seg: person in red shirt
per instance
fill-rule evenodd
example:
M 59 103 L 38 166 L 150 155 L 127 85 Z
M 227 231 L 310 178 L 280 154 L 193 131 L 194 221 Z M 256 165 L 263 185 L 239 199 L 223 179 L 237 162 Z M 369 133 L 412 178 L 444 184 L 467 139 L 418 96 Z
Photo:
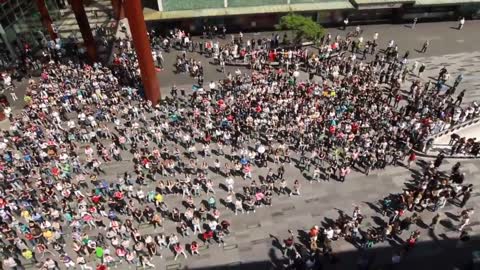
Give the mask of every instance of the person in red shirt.
M 212 237 L 213 239 L 214 234 L 212 230 L 207 230 L 209 231 L 204 232 L 202 236 L 203 236 L 204 243 L 205 242 L 211 243 L 211 241 Z
M 97 204 L 100 203 L 102 197 L 99 195 L 93 195 L 91 199 L 93 203 Z
M 332 125 L 331 127 L 330 125 L 329 131 L 331 135 L 335 134 L 336 128 L 336 127 Z
M 407 167 L 410 168 L 412 163 L 414 163 L 416 160 L 416 156 L 415 152 L 412 151 L 410 154 L 410 155 L 408 159 L 408 163 Z
M 102 264 L 98 264 L 96 268 L 96 270 L 108 270 L 108 267 L 106 265 Z
M 199 255 L 200 255 L 198 249 L 199 251 L 199 249 L 198 245 L 196 241 L 193 241 L 190 246 L 190 250 L 192 255 L 196 254 Z

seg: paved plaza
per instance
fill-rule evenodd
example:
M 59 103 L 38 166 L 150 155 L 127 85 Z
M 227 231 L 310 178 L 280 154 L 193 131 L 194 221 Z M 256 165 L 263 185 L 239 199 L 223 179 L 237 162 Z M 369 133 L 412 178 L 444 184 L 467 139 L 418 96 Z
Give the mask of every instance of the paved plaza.
M 258 209 L 256 213 L 235 216 L 232 211 L 221 205 L 220 209 L 223 218 L 231 221 L 233 233 L 226 238 L 226 246 L 222 247 L 212 244 L 201 248 L 201 255 L 173 261 L 173 256 L 167 252 L 166 258 L 158 261 L 165 269 L 210 269 L 214 266 L 224 269 L 273 269 L 283 263 L 282 256 L 275 239 L 286 239 L 288 228 L 297 233 L 307 232 L 314 225 L 324 225 L 338 218 L 340 210 L 350 215 L 354 205 L 359 205 L 368 220 L 363 226 L 363 230 L 370 226 L 380 225 L 389 220 L 376 211 L 379 200 L 392 193 L 400 193 L 416 172 L 421 170 L 421 166 L 415 166 L 410 170 L 404 167 L 389 167 L 384 171 L 375 171 L 368 176 L 358 172 L 352 173 L 344 184 L 334 181 L 310 184 L 295 166 L 295 161 L 286 168 L 286 177 L 291 183 L 295 179 L 302 179 L 302 195 L 291 197 L 274 197 L 272 207 Z M 477 45 L 480 37 L 474 34 L 480 25 L 480 21 L 470 22 L 462 32 L 452 29 L 454 22 L 430 23 L 420 24 L 413 30 L 403 25 L 385 25 L 363 26 L 365 37 L 377 32 L 380 34 L 380 50 L 391 39 L 395 40 L 401 49 L 400 54 L 408 49 L 411 53 L 410 66 L 415 61 L 425 64 L 427 68 L 421 79 L 436 78 L 441 67 L 446 66 L 451 75 L 452 81 L 461 72 L 464 76 L 460 89 L 467 89 L 464 103 L 480 100 L 480 52 Z M 472 247 L 479 244 L 478 237 L 459 249 L 457 240 L 459 233 L 452 229 L 458 221 L 451 218 L 461 210 L 457 206 L 449 205 L 441 212 L 445 213 L 435 234 L 421 227 L 420 245 L 405 261 L 400 269 L 416 269 L 420 265 L 429 267 L 425 269 L 451 269 L 462 265 L 470 259 Z M 173 75 L 172 71 L 175 55 L 181 53 L 173 50 L 170 54 L 164 54 L 166 68 L 159 73 L 164 95 L 169 93 L 170 87 L 174 84 L 189 91 L 196 81 L 186 74 Z M 326 264 L 326 269 L 355 269 L 360 253 L 355 247 L 343 240 L 339 240 L 334 243 L 334 250 L 339 253 L 340 260 L 335 265 Z M 372 251 L 375 255 L 374 266 L 386 265 L 399 244 L 386 242 L 375 247 Z M 186 55 L 203 62 L 205 71 L 205 82 L 221 79 L 224 75 L 217 71 L 217 66 L 205 64 L 212 60 L 195 53 Z M 471 160 L 462 162 L 467 175 L 466 179 L 478 189 L 478 175 L 480 168 L 480 161 Z M 477 209 L 480 205 L 479 193 L 475 193 L 468 205 Z M 424 54 L 417 52 L 426 39 L 431 40 L 429 50 Z M 421 216 L 423 222 L 429 224 L 434 214 L 425 211 Z M 480 228 L 477 214 L 471 224 L 471 229 L 475 232 Z M 215 183 L 224 183 L 224 177 L 210 173 Z M 441 168 L 448 172 L 455 160 L 448 160 Z M 266 169 L 255 169 L 254 176 L 267 175 Z M 269 33 L 247 33 L 244 37 L 270 35 Z M 346 33 L 335 29 L 327 29 L 333 36 Z M 168 197 L 167 201 L 172 205 L 175 200 L 179 204 L 182 198 Z M 175 230 L 175 224 L 168 222 L 165 231 Z M 236 189 L 240 189 L 240 185 L 244 184 L 242 178 L 236 178 Z M 220 189 L 216 198 L 225 198 L 226 192 Z M 233 72 L 239 67 L 227 67 L 226 72 Z M 198 237 L 192 236 L 181 241 L 190 242 Z M 143 228 L 144 233 L 151 233 L 153 228 Z M 124 165 L 116 165 L 110 170 L 115 171 Z M 301 74 L 302 78 L 306 78 L 306 74 Z M 244 73 L 248 70 L 240 68 Z M 405 232 L 403 238 L 409 236 Z M 411 80 L 418 78 L 411 76 Z
M 288 236 L 289 229 L 302 239 L 313 225 L 324 227 L 336 220 L 341 212 L 350 215 L 357 204 L 366 218 L 361 227 L 362 231 L 374 226 L 383 226 L 389 219 L 381 214 L 379 201 L 389 195 L 401 193 L 412 180 L 422 173 L 427 160 L 420 159 L 410 169 L 403 166 L 390 166 L 383 170 L 374 170 L 367 176 L 362 172 L 353 170 L 344 183 L 333 180 L 310 183 L 310 174 L 302 173 L 297 166 L 300 156 L 291 155 L 292 162 L 285 165 L 285 177 L 290 187 L 297 178 L 301 183 L 300 196 L 274 195 L 272 206 L 257 208 L 255 213 L 235 215 L 232 211 L 219 202 L 228 195 L 222 186 L 226 178 L 210 169 L 209 177 L 215 184 L 216 196 L 222 220 L 228 220 L 232 224 L 231 233 L 225 238 L 226 246 L 219 246 L 214 242 L 205 245 L 196 234 L 179 239 L 183 244 L 195 241 L 202 243 L 199 256 L 189 256 L 185 259 L 181 256 L 175 261 L 170 250 L 160 250 L 164 258 L 155 257 L 152 261 L 158 269 L 260 269 L 280 269 L 284 263 L 279 243 Z M 364 26 L 364 36 L 370 37 L 377 31 L 380 35 L 380 49 L 384 48 L 390 39 L 394 39 L 401 49 L 400 56 L 407 49 L 411 51 L 409 65 L 416 61 L 426 64 L 426 71 L 420 79 L 425 80 L 436 77 L 440 68 L 446 66 L 451 75 L 450 84 L 459 73 L 465 76 L 459 88 L 467 89 L 464 104 L 480 100 L 480 36 L 477 32 L 480 27 L 480 21 L 467 22 L 464 30 L 460 31 L 451 28 L 456 22 L 428 23 L 420 24 L 413 30 L 403 25 L 384 25 Z M 466 182 L 474 184 L 474 192 L 466 207 L 474 207 L 476 212 L 468 227 L 473 239 L 465 243 L 458 241 L 459 233 L 455 229 L 459 222 L 458 216 L 462 208 L 450 203 L 441 210 L 442 217 L 435 231 L 427 229 L 435 213 L 427 211 L 420 213 L 421 220 L 410 229 L 420 229 L 419 243 L 396 269 L 431 269 L 446 270 L 461 269 L 472 258 L 472 251 L 480 248 L 480 219 L 478 215 L 480 208 L 480 160 L 462 161 L 462 171 L 466 173 Z M 392 255 L 405 244 L 401 240 L 378 243 L 365 253 L 347 241 L 341 239 L 333 242 L 333 250 L 339 259 L 334 263 L 324 263 L 324 269 L 356 269 L 361 254 L 366 254 L 372 261 L 372 269 L 381 269 L 390 262 Z M 169 94 L 170 87 L 174 84 L 189 91 L 196 81 L 187 74 L 172 74 L 173 65 L 177 51 L 173 50 L 168 54 L 164 54 L 166 68 L 158 73 L 164 96 Z M 109 182 L 114 182 L 120 174 L 133 171 L 132 155 L 125 155 L 121 162 L 113 161 L 104 163 L 105 179 Z M 194 53 L 186 56 L 202 60 L 205 70 L 205 83 L 223 78 L 224 74 L 217 72 L 217 67 L 206 63 L 212 60 Z M 145 234 L 172 233 L 177 231 L 177 224 L 170 220 L 164 219 L 164 228 L 156 229 L 146 224 L 140 226 L 140 233 Z M 165 196 L 165 201 L 171 209 L 175 207 L 183 209 L 181 196 Z M 242 187 L 249 185 L 251 181 L 244 181 L 242 177 L 235 177 L 235 192 L 241 193 Z M 253 167 L 253 179 L 267 176 L 267 168 Z M 432 41 L 426 54 L 416 52 L 427 38 Z M 449 172 L 456 160 L 451 159 L 443 162 L 440 169 Z M 202 196 L 195 198 L 195 206 L 209 197 L 202 191 Z M 116 267 L 120 269 L 135 269 L 130 265 L 119 263 Z M 478 128 L 473 128 L 467 135 L 479 137 Z M 336 29 L 327 29 L 333 35 L 345 33 Z M 154 189 L 155 183 L 148 182 L 145 191 Z M 278 165 L 270 162 L 268 166 L 276 172 Z M 17 111 L 23 106 L 20 101 L 13 106 Z M 238 67 L 227 67 L 227 72 L 234 72 Z M 409 231 L 400 235 L 404 241 L 409 235 Z M 208 158 L 210 164 L 218 156 L 214 155 Z M 92 229 L 91 236 L 97 235 L 98 231 Z M 244 35 L 269 35 L 252 33 Z M 410 75 L 409 80 L 419 79 Z M 307 74 L 302 74 L 300 78 L 306 78 Z M 407 81 L 405 87 L 411 86 Z M 242 72 L 250 71 L 242 68 Z

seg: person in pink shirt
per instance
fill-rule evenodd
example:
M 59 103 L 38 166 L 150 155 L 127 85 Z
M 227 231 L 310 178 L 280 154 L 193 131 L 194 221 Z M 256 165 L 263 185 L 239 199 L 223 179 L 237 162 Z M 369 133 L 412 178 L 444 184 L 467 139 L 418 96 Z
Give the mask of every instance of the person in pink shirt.
M 340 172 L 340 179 L 338 179 L 342 182 L 344 182 L 346 177 L 351 171 L 349 167 L 345 165 L 341 167 Z
M 187 256 L 183 247 L 180 243 L 176 243 L 178 244 L 175 244 L 174 248 L 175 254 L 174 260 L 177 260 L 178 257 L 181 253 L 186 259 L 187 257 Z

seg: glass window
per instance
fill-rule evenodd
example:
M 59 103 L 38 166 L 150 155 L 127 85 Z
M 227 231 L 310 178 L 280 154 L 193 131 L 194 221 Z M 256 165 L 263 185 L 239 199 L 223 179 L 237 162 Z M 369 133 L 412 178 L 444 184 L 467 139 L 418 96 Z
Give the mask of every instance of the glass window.
M 16 16 L 17 20 L 19 20 L 23 19 L 23 15 L 21 10 L 20 7 L 17 7 L 14 12 L 15 16 Z
M 1 20 L 0 18 L 0 22 L 1 24 L 4 28 L 8 26 L 9 24 L 8 20 L 6 16 L 4 16 L 4 18 L 3 16 Z
M 4 9 L 6 13 L 10 13 L 11 9 L 13 8 L 11 8 L 11 4 L 8 0 L 3 6 Z
M 32 8 L 32 5 L 25 1 L 26 2 L 22 2 L 20 5 L 20 8 L 24 11 L 28 10 L 31 6 Z M 36 8 L 36 5 L 35 6 Z
M 15 23 L 16 19 L 16 18 L 13 12 L 10 12 L 7 16 L 8 22 L 9 20 L 9 25 Z

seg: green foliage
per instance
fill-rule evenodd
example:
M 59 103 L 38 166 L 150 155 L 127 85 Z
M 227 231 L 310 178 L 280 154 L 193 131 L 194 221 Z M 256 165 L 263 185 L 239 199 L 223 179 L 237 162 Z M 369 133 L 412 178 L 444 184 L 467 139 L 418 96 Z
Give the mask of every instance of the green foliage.
M 296 35 L 295 40 L 299 44 L 302 40 L 304 38 L 308 40 L 315 40 L 320 38 L 324 35 L 325 31 L 323 27 L 317 23 L 312 20 L 311 18 L 299 15 L 293 14 L 288 14 L 280 18 L 280 22 L 275 26 L 279 30 L 290 30 L 295 31 Z

